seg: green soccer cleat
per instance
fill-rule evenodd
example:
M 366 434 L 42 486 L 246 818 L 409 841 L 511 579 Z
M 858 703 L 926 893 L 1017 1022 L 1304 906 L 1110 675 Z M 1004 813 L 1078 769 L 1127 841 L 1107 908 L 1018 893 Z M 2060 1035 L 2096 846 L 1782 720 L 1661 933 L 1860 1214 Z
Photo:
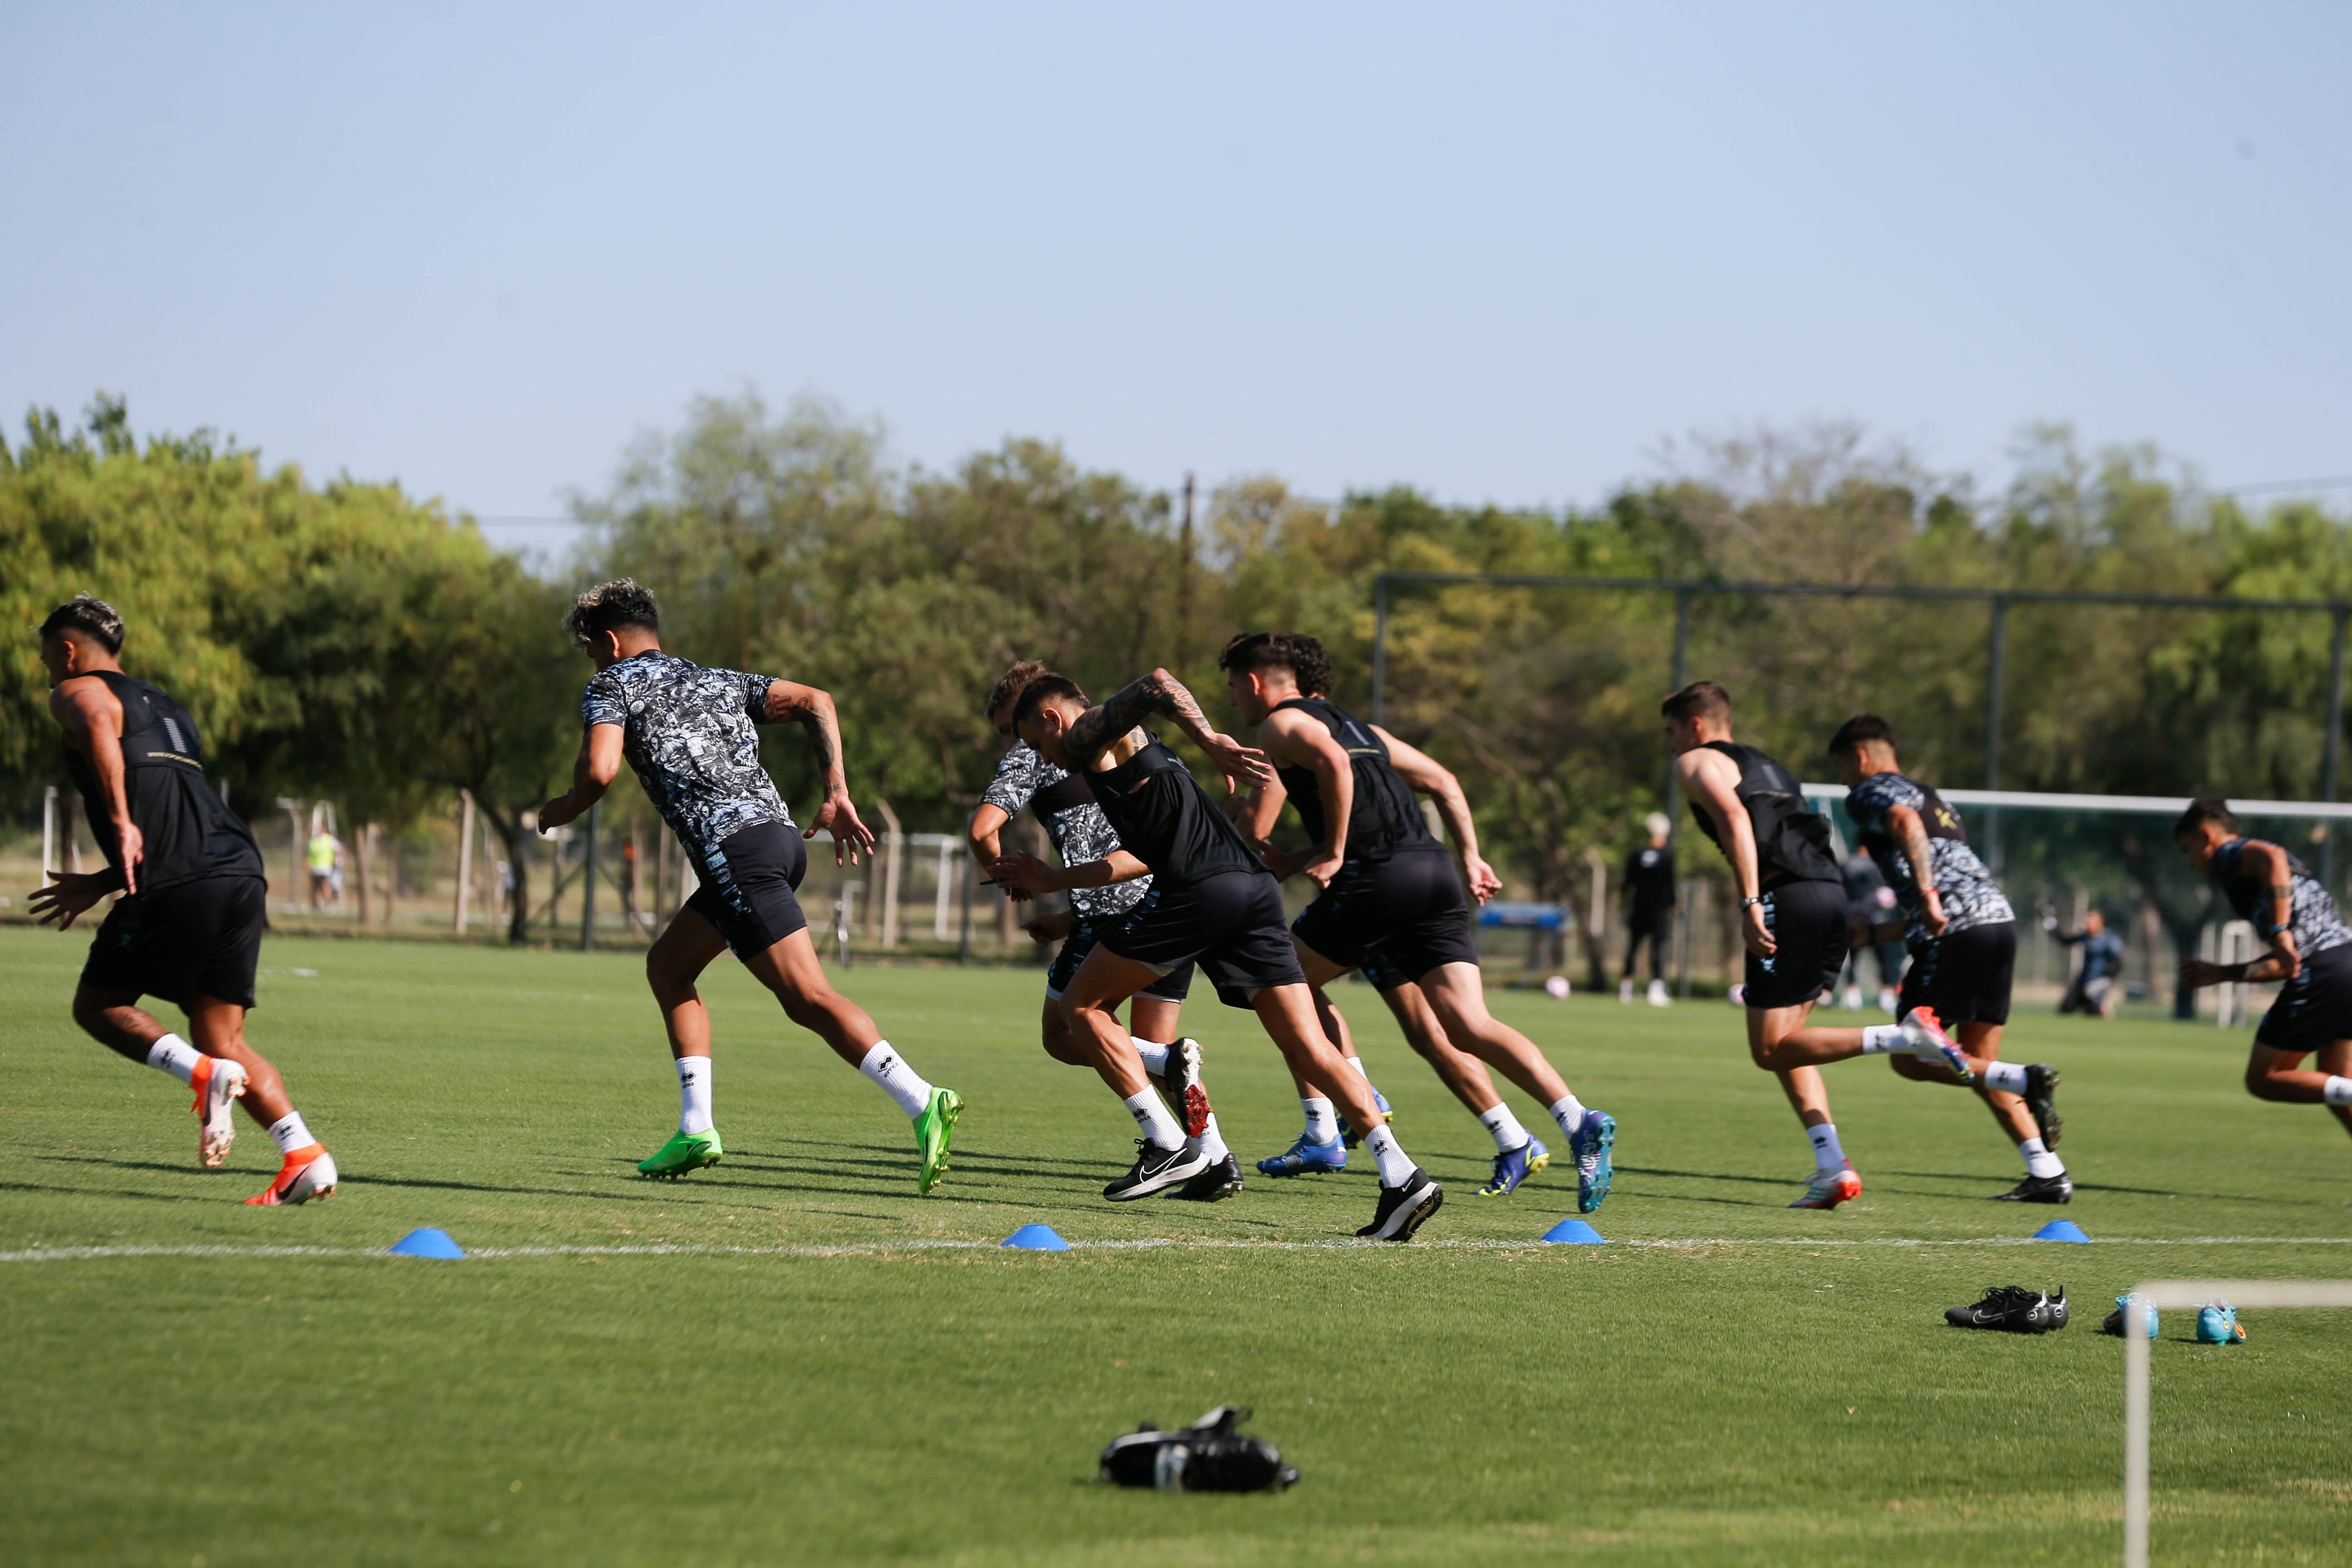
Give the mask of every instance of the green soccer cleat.
M 637 1165 L 640 1175 L 656 1179 L 681 1179 L 690 1172 L 719 1164 L 723 1155 L 721 1141 L 715 1128 L 700 1134 L 676 1133 L 657 1152 Z
M 964 1105 L 960 1096 L 952 1089 L 934 1088 L 924 1112 L 914 1124 L 922 1162 L 919 1181 L 919 1194 L 928 1194 L 950 1169 L 952 1131 Z

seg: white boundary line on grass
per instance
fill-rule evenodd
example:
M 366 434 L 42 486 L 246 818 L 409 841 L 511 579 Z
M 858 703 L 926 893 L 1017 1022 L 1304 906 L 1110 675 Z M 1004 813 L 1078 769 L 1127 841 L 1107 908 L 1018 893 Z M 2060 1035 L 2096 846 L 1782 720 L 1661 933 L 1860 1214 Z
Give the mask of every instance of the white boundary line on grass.
M 876 1256 L 923 1250 L 996 1250 L 1002 1243 L 956 1239 L 909 1239 L 835 1245 L 583 1244 L 468 1249 L 467 1259 L 598 1257 L 735 1256 L 820 1259 Z M 189 1245 L 108 1245 L 24 1249 L 0 1252 L 0 1264 L 57 1262 L 139 1258 L 367 1258 L 391 1256 L 387 1249 L 294 1245 L 193 1244 Z M 1353 1238 L 1296 1240 L 1201 1238 L 1079 1240 L 1068 1243 L 1072 1250 L 1217 1249 L 1366 1249 L 1404 1254 L 1416 1250 L 1532 1251 L 1551 1246 L 1542 1240 L 1442 1239 L 1396 1247 L 1393 1243 Z M 1757 1246 L 1817 1249 L 2003 1247 L 2035 1244 L 2030 1237 L 1984 1237 L 1956 1239 L 1865 1238 L 1858 1239 L 1736 1238 L 1619 1240 L 1607 1245 L 1640 1249 L 1685 1249 Z M 2105 1238 L 2092 1245 L 2167 1247 L 2352 1245 L 2352 1237 L 2220 1236 L 2184 1238 Z

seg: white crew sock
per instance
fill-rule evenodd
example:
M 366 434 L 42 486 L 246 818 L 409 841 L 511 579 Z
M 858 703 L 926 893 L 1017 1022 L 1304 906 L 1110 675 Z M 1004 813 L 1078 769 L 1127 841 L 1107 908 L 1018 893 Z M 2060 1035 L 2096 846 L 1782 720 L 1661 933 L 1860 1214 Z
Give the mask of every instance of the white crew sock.
M 712 1059 L 705 1056 L 684 1056 L 677 1059 L 675 1063 L 680 1085 L 681 1098 L 680 1133 L 689 1134 L 709 1132 L 713 1126 L 712 1098 Z
M 1370 1134 L 1364 1142 L 1376 1157 L 1381 1186 L 1391 1187 L 1401 1186 L 1409 1179 L 1416 1167 L 1411 1158 L 1403 1152 L 1387 1125 L 1383 1124 Z
M 1213 1164 L 1221 1162 L 1230 1155 L 1230 1150 L 1223 1138 L 1213 1112 L 1208 1118 L 1203 1131 L 1199 1138 L 1188 1140 L 1189 1145 L 1206 1155 Z
M 1328 1098 L 1302 1098 L 1301 1103 L 1305 1116 L 1304 1136 L 1307 1142 L 1317 1145 L 1328 1145 L 1338 1140 L 1339 1134 L 1334 1104 Z
M 2021 1094 L 2027 1090 L 2026 1067 L 2022 1064 L 1996 1061 L 1986 1063 L 1978 1075 L 1986 1087 L 1996 1091 Z
M 1181 1147 L 1188 1142 L 1182 1125 L 1170 1112 L 1154 1090 L 1147 1084 L 1145 1090 L 1123 1100 L 1147 1141 L 1159 1149 L 1171 1150 Z
M 192 1082 L 193 1074 L 201 1056 L 185 1040 L 175 1034 L 167 1033 L 153 1043 L 146 1057 L 147 1065 L 166 1071 L 184 1084 Z
M 2063 1174 L 2064 1168 L 2060 1159 L 2048 1150 L 2042 1139 L 2037 1136 L 2021 1141 L 2017 1147 L 2024 1160 L 2028 1176 L 2036 1178 L 2051 1177 Z
M 2352 1077 L 2332 1075 L 2327 1079 L 2323 1090 L 2324 1103 L 2332 1106 L 2352 1106 Z
M 1809 1127 L 1805 1130 L 1815 1152 L 1817 1168 L 1823 1170 L 1835 1170 L 1843 1166 L 1846 1160 L 1834 1124 L 1827 1123 Z
M 1150 1041 L 1139 1036 L 1132 1038 L 1133 1043 L 1141 1059 L 1145 1071 L 1152 1076 L 1162 1076 L 1165 1072 L 1171 1046 L 1168 1043 Z
M 289 1154 L 310 1146 L 317 1142 L 299 1113 L 291 1113 L 269 1125 L 268 1133 L 282 1154 Z
M 1368 1072 L 1359 1056 L 1350 1055 L 1342 1058 L 1368 1084 L 1370 1082 Z
M 1508 1153 L 1524 1147 L 1529 1140 L 1529 1135 L 1506 1103 L 1498 1101 L 1494 1106 L 1479 1114 L 1478 1119 L 1494 1138 L 1498 1153 Z
M 920 1116 L 927 1107 L 933 1087 L 919 1076 L 889 1045 L 887 1040 L 877 1041 L 858 1063 L 859 1071 L 884 1090 L 911 1120 Z
M 1904 1031 L 1899 1025 L 1865 1026 L 1862 1030 L 1862 1052 L 1865 1055 L 1909 1051 L 1912 1048 Z
M 1586 1113 L 1586 1108 L 1571 1092 L 1548 1108 L 1549 1113 L 1564 1136 L 1574 1137 Z

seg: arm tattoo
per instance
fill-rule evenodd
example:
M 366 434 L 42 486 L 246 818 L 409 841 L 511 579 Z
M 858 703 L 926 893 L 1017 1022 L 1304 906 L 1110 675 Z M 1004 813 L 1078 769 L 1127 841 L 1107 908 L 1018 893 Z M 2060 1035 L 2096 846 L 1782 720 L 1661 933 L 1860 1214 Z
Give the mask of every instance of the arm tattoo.
M 1196 738 L 1209 727 L 1196 701 L 1182 684 L 1163 670 L 1138 679 L 1074 720 L 1063 741 L 1065 751 L 1082 768 L 1149 716 L 1155 714 L 1170 717 Z

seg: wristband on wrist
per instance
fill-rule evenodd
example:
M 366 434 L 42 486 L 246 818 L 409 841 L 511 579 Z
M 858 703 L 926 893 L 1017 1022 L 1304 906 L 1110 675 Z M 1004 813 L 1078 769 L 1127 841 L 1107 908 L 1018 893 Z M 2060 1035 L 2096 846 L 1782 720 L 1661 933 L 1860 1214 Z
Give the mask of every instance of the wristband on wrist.
M 2249 962 L 2240 962 L 2231 965 L 2221 967 L 2221 977 L 2225 982 L 2244 982 L 2251 966 Z
M 1749 906 L 1761 904 L 1764 901 L 1760 896 L 1743 896 L 1739 902 L 1739 907 L 1744 909 Z

